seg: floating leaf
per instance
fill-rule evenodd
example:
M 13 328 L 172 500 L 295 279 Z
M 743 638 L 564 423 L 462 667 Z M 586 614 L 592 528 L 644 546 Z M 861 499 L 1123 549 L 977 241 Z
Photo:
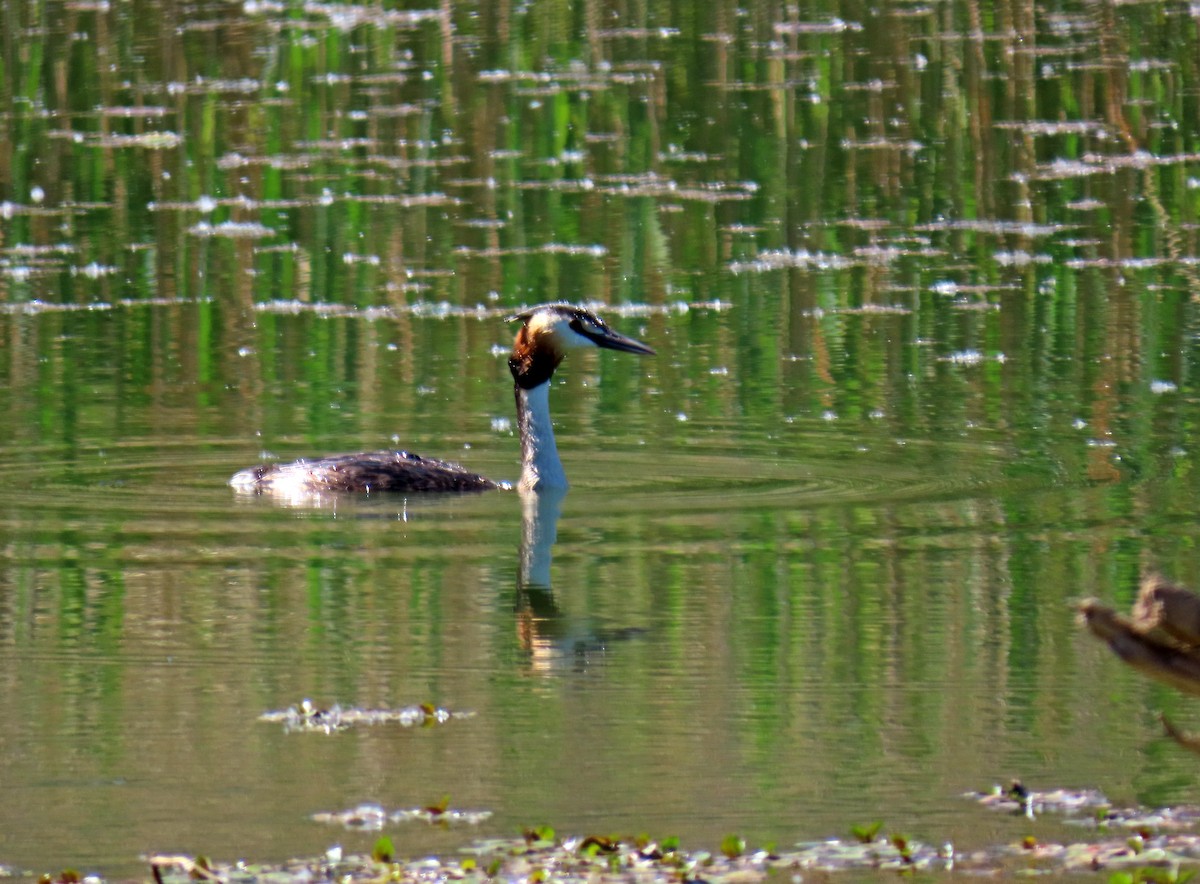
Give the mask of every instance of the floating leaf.
M 379 838 L 373 846 L 371 855 L 373 860 L 380 863 L 389 863 L 393 862 L 395 854 L 393 843 L 389 837 L 385 835 Z
M 552 827 L 543 825 L 529 828 L 524 831 L 523 836 L 527 844 L 538 847 L 555 844 L 555 831 Z
M 728 859 L 735 859 L 741 856 L 745 851 L 746 845 L 744 839 L 737 835 L 727 835 L 721 842 L 721 851 Z
M 586 853 L 590 856 L 595 856 L 598 852 L 611 853 L 618 849 L 620 841 L 604 836 L 588 836 L 579 845 L 581 851 Z
M 876 838 L 881 830 L 883 825 L 883 821 L 876 821 L 872 823 L 863 825 L 856 825 L 851 828 L 851 832 L 856 839 L 862 844 L 872 843 Z

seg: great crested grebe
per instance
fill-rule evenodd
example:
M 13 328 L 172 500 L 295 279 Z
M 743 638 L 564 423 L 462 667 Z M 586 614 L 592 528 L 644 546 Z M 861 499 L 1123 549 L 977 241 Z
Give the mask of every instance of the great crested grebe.
M 654 350 L 638 341 L 618 334 L 589 310 L 566 304 L 549 304 L 535 307 L 510 319 L 522 321 L 508 364 L 515 382 L 515 396 L 523 466 L 518 489 L 528 491 L 567 487 L 567 480 L 557 451 L 549 409 L 548 391 L 553 373 L 569 350 L 590 347 L 653 355 Z M 433 492 L 478 491 L 510 487 L 470 472 L 454 463 L 419 456 L 406 451 L 381 451 L 298 460 L 290 463 L 261 465 L 239 471 L 230 480 L 230 485 L 241 492 L 354 492 L 367 493 L 388 491 Z

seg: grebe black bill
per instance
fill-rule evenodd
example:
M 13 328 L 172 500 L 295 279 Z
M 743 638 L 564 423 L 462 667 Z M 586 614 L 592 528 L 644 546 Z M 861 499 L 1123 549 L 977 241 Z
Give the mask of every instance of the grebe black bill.
M 643 343 L 615 332 L 591 311 L 567 304 L 546 304 L 510 318 L 521 322 L 508 363 L 513 377 L 522 457 L 522 473 L 517 487 L 524 492 L 567 487 L 567 481 L 557 450 L 549 410 L 548 391 L 553 373 L 569 350 L 592 347 L 653 356 L 654 350 Z M 334 492 L 467 492 L 511 487 L 471 472 L 454 463 L 424 457 L 405 451 L 383 451 L 298 460 L 290 463 L 260 465 L 239 471 L 229 481 L 238 492 L 254 493 L 273 492 L 284 494 Z

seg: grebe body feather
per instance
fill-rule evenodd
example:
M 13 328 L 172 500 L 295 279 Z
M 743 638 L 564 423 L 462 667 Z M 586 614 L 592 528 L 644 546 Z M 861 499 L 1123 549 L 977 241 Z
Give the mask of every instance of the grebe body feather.
M 305 492 L 354 492 L 367 493 L 396 491 L 417 492 L 465 492 L 498 489 L 506 486 L 469 471 L 455 463 L 420 456 L 406 451 L 397 450 L 335 455 L 280 464 L 267 464 L 241 470 L 229 482 L 236 490 L 253 493 L 270 490 L 290 495 Z
M 616 333 L 591 311 L 566 304 L 546 304 L 512 317 L 522 322 L 508 364 L 513 377 L 523 467 L 518 486 L 523 492 L 567 487 L 567 480 L 557 450 L 549 408 L 548 392 L 552 374 L 571 349 L 594 347 L 641 354 L 655 353 L 643 343 Z M 457 464 L 402 451 L 383 451 L 298 460 L 290 463 L 261 465 L 238 471 L 229 483 L 240 492 L 255 493 L 270 492 L 288 495 L 329 492 L 471 492 L 512 487 L 471 472 Z

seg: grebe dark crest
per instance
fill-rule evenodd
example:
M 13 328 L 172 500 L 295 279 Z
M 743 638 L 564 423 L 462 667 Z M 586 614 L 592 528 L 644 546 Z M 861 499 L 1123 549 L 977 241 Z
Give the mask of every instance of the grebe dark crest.
M 514 380 L 518 428 L 521 441 L 522 469 L 518 487 L 522 492 L 564 487 L 568 484 L 557 450 L 549 408 L 548 391 L 553 373 L 570 349 L 593 347 L 650 355 L 655 352 L 643 343 L 616 333 L 591 311 L 565 304 L 545 304 L 511 318 L 522 322 L 508 363 Z M 381 451 L 257 466 L 237 472 L 229 484 L 243 493 L 275 492 L 290 493 L 406 491 L 411 492 L 476 491 L 510 487 L 470 472 L 454 463 L 419 456 L 405 451 Z

